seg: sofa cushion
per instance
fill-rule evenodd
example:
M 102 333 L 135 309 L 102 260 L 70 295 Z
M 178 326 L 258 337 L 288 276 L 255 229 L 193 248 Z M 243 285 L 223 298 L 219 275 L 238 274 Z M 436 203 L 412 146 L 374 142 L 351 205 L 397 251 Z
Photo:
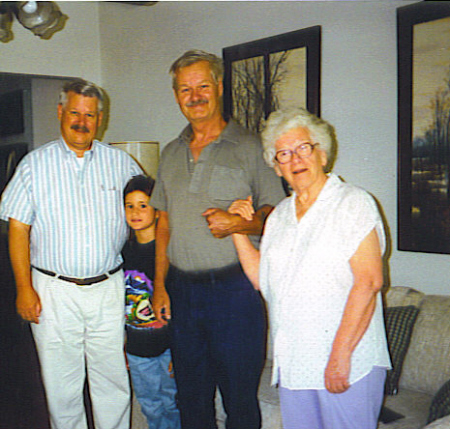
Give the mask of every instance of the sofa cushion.
M 424 429 L 446 429 L 450 428 L 450 415 L 439 419 L 427 425 Z
M 404 418 L 388 423 L 379 422 L 377 428 L 380 429 L 415 429 L 424 428 L 426 421 L 432 398 L 433 397 L 425 393 L 413 391 L 406 389 L 400 389 L 397 395 L 390 395 L 385 397 L 384 405 L 390 409 L 405 416 Z
M 389 307 L 385 309 L 385 318 L 387 339 L 393 368 L 387 372 L 385 388 L 385 392 L 390 395 L 395 395 L 398 391 L 399 381 L 405 356 L 409 346 L 412 333 L 416 319 L 420 310 L 416 307 L 412 305 L 407 306 Z
M 394 287 L 390 287 L 384 291 L 384 295 L 387 306 L 391 307 L 413 305 L 420 308 L 423 301 L 425 297 L 425 294 L 412 288 L 403 286 L 396 286 Z
M 430 408 L 427 423 L 430 423 L 440 418 L 450 414 L 450 380 L 446 381 L 433 398 Z
M 426 295 L 420 307 L 420 313 L 415 324 L 409 348 L 403 364 L 402 375 L 400 381 L 400 389 L 405 388 L 425 392 L 433 397 L 439 389 L 450 377 L 450 296 L 436 295 Z

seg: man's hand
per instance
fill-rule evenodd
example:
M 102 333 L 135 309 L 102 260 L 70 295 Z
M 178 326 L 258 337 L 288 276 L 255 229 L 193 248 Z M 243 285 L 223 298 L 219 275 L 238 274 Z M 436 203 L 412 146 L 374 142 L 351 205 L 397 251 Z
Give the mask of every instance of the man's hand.
M 208 223 L 208 226 L 213 236 L 217 238 L 223 238 L 232 234 L 261 235 L 265 219 L 273 208 L 272 206 L 265 205 L 253 213 L 251 196 L 244 200 L 237 200 L 230 206 L 231 210 L 236 212 L 236 214 L 227 212 L 218 208 L 209 208 L 202 214 Z
M 155 315 L 158 321 L 165 325 L 166 325 L 171 318 L 170 299 L 164 286 L 165 285 L 160 285 L 156 286 L 154 283 L 154 290 L 152 302 Z
M 36 291 L 31 287 L 29 288 L 22 288 L 18 290 L 16 302 L 16 308 L 19 315 L 25 320 L 34 323 L 39 324 L 39 319 L 42 309 L 40 299 Z
M 213 236 L 217 238 L 223 238 L 228 236 L 233 233 L 235 228 L 237 219 L 241 219 L 241 215 L 232 214 L 218 208 L 209 208 L 202 214 L 205 218 L 208 224 L 208 226 Z
M 38 323 L 42 308 L 40 299 L 32 284 L 30 258 L 30 236 L 31 226 L 14 219 L 10 217 L 9 222 L 9 250 L 11 263 L 15 278 L 17 292 L 16 307 L 18 314 L 25 320 L 34 323 Z

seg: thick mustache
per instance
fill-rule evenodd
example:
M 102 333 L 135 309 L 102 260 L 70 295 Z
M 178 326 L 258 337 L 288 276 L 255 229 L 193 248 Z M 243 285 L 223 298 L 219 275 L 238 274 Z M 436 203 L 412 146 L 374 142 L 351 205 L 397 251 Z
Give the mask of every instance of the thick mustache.
M 86 126 L 82 125 L 75 124 L 71 126 L 71 130 L 72 129 L 76 131 L 84 132 L 85 133 L 89 133 L 90 131 Z
M 186 104 L 187 107 L 195 107 L 195 106 L 208 103 L 208 100 L 206 99 L 199 99 L 201 100 L 192 101 Z

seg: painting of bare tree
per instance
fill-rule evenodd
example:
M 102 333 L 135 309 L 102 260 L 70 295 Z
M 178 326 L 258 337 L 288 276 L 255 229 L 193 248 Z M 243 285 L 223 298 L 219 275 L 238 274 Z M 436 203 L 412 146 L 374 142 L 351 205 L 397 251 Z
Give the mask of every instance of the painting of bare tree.
M 450 60 L 450 2 L 428 3 L 424 2 L 399 9 L 399 47 L 404 49 L 399 55 L 399 152 L 400 156 L 399 171 L 399 249 L 435 253 L 450 253 Z
M 280 108 L 299 107 L 307 108 L 307 101 L 306 64 L 307 66 L 306 55 L 307 47 L 275 53 L 270 55 L 270 72 L 271 112 Z M 290 73 L 293 69 L 297 73 Z
M 265 96 L 264 79 L 264 60 L 262 56 L 233 62 L 232 68 L 232 107 L 233 115 L 240 124 L 246 128 L 259 132 L 264 118 L 264 100 Z
M 292 106 L 303 107 L 318 115 L 320 114 L 320 61 L 321 27 L 317 26 L 222 49 L 225 65 L 224 94 L 224 110 L 226 118 L 231 117 L 245 127 L 257 133 L 261 132 L 265 120 L 270 113 L 275 110 Z
M 275 111 L 282 106 L 286 108 L 291 106 L 306 107 L 306 48 L 298 48 L 274 53 L 269 56 L 269 77 L 265 85 L 264 75 L 264 57 L 256 57 L 233 62 L 232 67 L 231 95 L 233 116 L 241 125 L 258 133 L 262 131 L 262 127 L 265 119 L 265 104 L 269 105 L 269 111 Z M 288 73 L 294 69 L 297 73 Z M 267 96 L 268 98 L 266 102 L 266 90 L 268 86 Z

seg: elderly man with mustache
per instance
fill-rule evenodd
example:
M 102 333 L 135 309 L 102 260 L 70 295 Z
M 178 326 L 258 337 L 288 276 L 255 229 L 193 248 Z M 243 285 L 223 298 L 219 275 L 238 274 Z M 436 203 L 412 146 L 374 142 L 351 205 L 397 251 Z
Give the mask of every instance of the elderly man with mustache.
M 102 90 L 92 83 L 80 79 L 67 83 L 63 88 L 58 106 L 58 117 L 60 121 L 61 137 L 29 153 L 21 162 L 2 196 L 0 207 L 0 217 L 9 222 L 9 244 L 11 261 L 17 288 L 16 310 L 24 320 L 30 322 L 39 357 L 49 410 L 52 429 L 87 429 L 87 422 L 83 401 L 83 389 L 87 370 L 96 429 L 129 429 L 130 400 L 129 383 L 123 350 L 124 338 L 124 283 L 121 250 L 126 238 L 127 229 L 122 201 L 122 191 L 129 178 L 142 172 L 136 162 L 123 151 L 93 140 L 103 119 L 102 107 L 103 97 Z
M 257 392 L 264 361 L 266 327 L 262 299 L 242 271 L 231 236 L 234 231 L 259 237 L 265 217 L 284 196 L 280 180 L 264 163 L 259 139 L 233 121 L 226 122 L 221 112 L 223 66 L 221 59 L 211 53 L 196 50 L 187 52 L 175 61 L 171 68 L 173 90 L 177 104 L 189 123 L 180 136 L 166 146 L 163 152 L 155 188 L 150 203 L 159 210 L 160 216 L 157 227 L 154 308 L 161 322 L 170 317 L 173 330 L 172 351 L 181 419 L 183 429 L 215 429 L 214 395 L 217 385 L 221 391 L 229 429 L 259 429 L 261 421 Z M 256 214 L 249 221 L 226 212 L 232 201 L 252 195 Z

